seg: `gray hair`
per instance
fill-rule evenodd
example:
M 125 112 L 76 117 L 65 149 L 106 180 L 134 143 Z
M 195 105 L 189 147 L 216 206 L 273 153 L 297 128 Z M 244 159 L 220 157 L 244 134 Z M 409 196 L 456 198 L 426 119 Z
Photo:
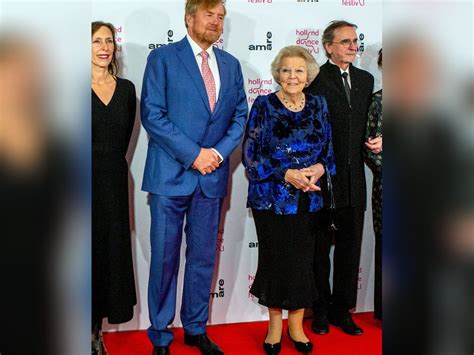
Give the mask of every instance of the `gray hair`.
M 346 27 L 352 27 L 355 29 L 359 28 L 355 24 L 342 20 L 332 20 L 323 32 L 322 41 L 323 46 L 326 53 L 326 57 L 330 58 L 330 56 L 326 49 L 326 44 L 332 43 L 334 39 L 334 35 L 335 31 L 341 28 Z
M 274 79 L 279 85 L 280 81 L 279 78 L 280 74 L 279 71 L 281 68 L 281 63 L 284 58 L 293 57 L 298 57 L 304 59 L 306 63 L 307 67 L 308 75 L 306 87 L 315 79 L 319 72 L 319 66 L 314 58 L 307 49 L 301 46 L 296 45 L 286 46 L 287 47 L 282 48 L 273 61 L 271 65 L 271 72 Z

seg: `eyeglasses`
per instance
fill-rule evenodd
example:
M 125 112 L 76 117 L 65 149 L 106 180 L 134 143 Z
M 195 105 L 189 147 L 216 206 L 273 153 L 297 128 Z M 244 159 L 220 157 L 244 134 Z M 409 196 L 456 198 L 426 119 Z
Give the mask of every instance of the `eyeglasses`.
M 302 68 L 293 69 L 285 67 L 281 67 L 283 68 L 279 69 L 280 75 L 286 76 L 290 76 L 292 72 L 293 73 L 297 76 L 302 76 L 306 74 L 306 70 Z
M 352 43 L 356 48 L 358 45 L 358 41 L 357 39 L 351 40 L 349 39 L 345 39 L 338 42 L 334 42 L 334 41 L 331 43 L 336 43 L 340 44 L 345 48 L 349 48 Z

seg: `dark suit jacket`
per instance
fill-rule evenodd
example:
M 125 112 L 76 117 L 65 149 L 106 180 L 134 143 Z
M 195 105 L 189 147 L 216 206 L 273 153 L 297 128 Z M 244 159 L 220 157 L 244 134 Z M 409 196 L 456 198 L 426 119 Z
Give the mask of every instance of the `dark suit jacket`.
M 351 65 L 349 69 L 351 84 L 351 103 L 350 107 L 345 94 L 342 78 L 339 67 L 327 61 L 320 69 L 320 73 L 306 90 L 310 93 L 324 96 L 328 104 L 332 134 L 332 139 L 336 164 L 336 176 L 332 179 L 336 208 L 347 207 L 366 207 L 366 187 L 363 156 L 366 126 L 369 106 L 373 89 L 374 79 L 372 75 L 366 71 L 357 68 Z M 329 199 L 325 198 L 325 207 L 329 206 Z M 327 196 L 327 190 L 324 195 Z

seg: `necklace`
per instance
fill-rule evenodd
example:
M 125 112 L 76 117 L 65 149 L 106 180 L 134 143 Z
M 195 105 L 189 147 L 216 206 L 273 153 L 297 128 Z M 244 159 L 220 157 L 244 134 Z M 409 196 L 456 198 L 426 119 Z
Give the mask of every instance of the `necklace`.
M 299 103 L 295 105 L 291 103 L 286 99 L 284 95 L 280 93 L 280 96 L 285 106 L 292 111 L 300 111 L 304 108 L 305 102 L 305 95 L 303 94 L 301 94 L 301 99 Z

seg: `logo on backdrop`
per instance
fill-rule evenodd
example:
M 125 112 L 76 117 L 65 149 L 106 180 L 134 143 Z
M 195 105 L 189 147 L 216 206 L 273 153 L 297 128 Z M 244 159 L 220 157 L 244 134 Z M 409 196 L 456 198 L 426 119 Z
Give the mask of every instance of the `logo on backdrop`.
M 366 36 L 362 33 L 360 33 L 359 36 L 359 46 L 358 51 L 362 54 L 364 52 L 365 48 L 365 43 L 363 42 L 365 37 Z
M 219 279 L 218 284 L 218 286 L 216 292 L 211 292 L 210 294 L 210 298 L 223 298 L 224 296 L 224 279 Z
M 222 50 L 224 50 L 224 43 L 223 32 L 221 35 L 216 41 L 213 45 L 213 46 Z
M 224 229 L 222 228 L 218 230 L 218 232 L 216 244 L 216 251 L 219 252 L 223 252 L 224 250 L 224 236 L 223 238 Z
M 341 0 L 342 4 L 342 6 L 365 6 L 365 0 Z
M 249 104 L 253 104 L 257 96 L 262 95 L 266 95 L 273 92 L 273 86 L 274 82 L 273 78 L 263 79 L 259 77 L 257 78 L 247 78 L 247 100 Z
M 122 51 L 122 46 L 123 40 L 122 36 L 123 32 L 123 26 L 119 26 L 117 27 L 116 28 L 116 32 L 115 37 L 117 46 L 117 50 L 118 52 Z
M 174 37 L 174 33 L 173 30 L 169 29 L 166 34 L 164 41 L 161 43 L 152 43 L 148 44 L 148 48 L 151 50 L 161 47 L 174 42 L 173 35 Z
M 252 51 L 271 51 L 272 49 L 272 32 L 268 31 L 266 34 L 266 37 L 262 44 L 253 44 L 249 45 L 249 50 Z
M 299 3 L 315 3 L 319 2 L 319 0 L 295 0 Z
M 320 48 L 319 49 L 320 43 L 320 30 L 310 29 L 296 29 L 296 44 L 305 47 L 312 55 L 319 54 Z
M 249 290 L 248 294 L 248 298 L 252 299 L 252 300 L 256 298 L 256 297 L 251 294 L 250 291 L 251 288 L 255 278 L 255 274 L 248 274 L 248 283 L 249 281 L 248 290 Z
M 256 242 L 249 242 L 249 248 L 258 248 L 258 241 Z
M 258 4 L 271 4 L 272 2 L 272 0 L 246 0 L 249 2 L 247 3 Z

